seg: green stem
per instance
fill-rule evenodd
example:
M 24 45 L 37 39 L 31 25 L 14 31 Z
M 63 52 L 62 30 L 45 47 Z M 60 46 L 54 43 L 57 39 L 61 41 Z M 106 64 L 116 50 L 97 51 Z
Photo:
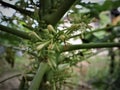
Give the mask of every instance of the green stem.
M 63 1 L 65 2 L 61 3 L 61 7 L 58 8 L 56 12 L 55 10 L 55 12 L 51 14 L 47 14 L 44 18 L 44 19 L 47 23 L 52 25 L 56 25 L 57 23 L 67 11 L 68 9 L 69 11 L 69 9 L 76 0 L 65 0 Z
M 40 0 L 40 9 L 41 13 L 40 11 L 41 18 L 48 13 L 49 13 L 50 8 L 51 10 L 52 5 L 51 0 Z
M 110 29 L 111 29 L 111 33 L 113 29 L 112 28 L 119 26 L 120 26 L 120 24 L 117 25 L 113 26 L 111 26 L 107 27 L 94 30 L 89 32 L 85 32 L 86 35 L 96 33 L 94 32 L 106 31 Z M 81 33 L 76 35 L 75 35 L 68 38 L 68 39 L 76 37 L 83 35 Z
M 120 43 L 116 43 L 112 42 L 110 43 L 96 43 L 82 44 L 74 45 L 62 46 L 61 51 L 62 52 L 70 51 L 75 50 L 81 49 L 85 49 L 98 48 L 105 48 L 116 47 L 120 47 Z
M 10 28 L 6 26 L 0 25 L 0 30 L 3 31 L 7 32 L 8 33 L 13 34 L 20 37 L 25 39 L 32 40 L 34 38 L 30 36 L 29 33 L 28 33 L 18 30 L 11 28 Z
M 39 90 L 39 87 L 43 78 L 44 75 L 48 69 L 48 64 L 44 62 L 41 62 L 37 72 L 30 86 L 29 90 Z

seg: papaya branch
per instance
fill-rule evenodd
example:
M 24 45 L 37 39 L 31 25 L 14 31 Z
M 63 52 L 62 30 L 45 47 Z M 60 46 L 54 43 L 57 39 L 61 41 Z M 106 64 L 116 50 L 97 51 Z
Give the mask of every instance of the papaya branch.
M 61 6 L 54 12 L 50 14 L 48 14 L 44 16 L 44 21 L 45 19 L 46 23 L 53 25 L 56 25 L 57 23 L 62 17 L 69 9 L 76 0 L 64 0 L 61 4 Z
M 9 7 L 15 10 L 20 12 L 21 13 L 25 15 L 27 15 L 32 18 L 34 18 L 34 13 L 30 11 L 26 10 L 16 6 L 5 2 L 1 0 L 0 0 L 0 4 L 5 7 Z
M 77 34 L 68 38 L 69 39 L 76 37 L 78 37 L 82 35 L 83 33 L 87 34 L 85 35 L 96 33 L 94 32 L 107 31 L 109 30 L 109 32 L 112 32 L 113 28 L 119 26 L 120 26 L 120 24 L 114 26 L 110 26 L 103 28 L 98 29 L 88 32 L 84 32 L 79 34 Z
M 50 10 L 52 6 L 50 5 L 54 4 L 50 2 L 53 0 L 40 0 L 40 11 L 39 9 L 40 12 L 39 13 L 41 20 L 45 14 L 49 13 L 49 9 Z
M 19 30 L 14 29 L 6 26 L 0 25 L 0 30 L 6 32 L 20 37 L 26 39 L 30 40 L 35 39 L 29 35 L 30 34 Z
M 65 46 L 61 46 L 61 51 L 59 52 L 64 52 L 69 51 L 81 49 L 85 49 L 98 48 L 107 48 L 116 47 L 120 47 L 120 43 L 116 43 L 113 42 L 109 43 L 93 43 L 85 44 L 71 45 L 66 46 L 65 44 Z
M 39 87 L 43 78 L 44 75 L 48 69 L 49 68 L 47 63 L 45 62 L 41 62 L 37 72 L 28 90 L 39 90 Z

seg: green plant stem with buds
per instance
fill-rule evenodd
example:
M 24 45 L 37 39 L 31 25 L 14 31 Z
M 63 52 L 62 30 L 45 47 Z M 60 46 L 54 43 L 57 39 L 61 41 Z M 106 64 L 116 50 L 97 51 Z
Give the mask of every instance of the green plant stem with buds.
M 85 49 L 98 48 L 105 48 L 116 47 L 120 47 L 120 43 L 116 43 L 113 42 L 109 43 L 93 43 L 85 44 L 71 45 L 65 46 L 61 46 L 61 51 L 59 52 L 64 52 L 69 51 L 81 49 Z
M 0 25 L 0 29 L 1 31 L 5 31 L 6 32 L 20 37 L 24 39 L 33 40 L 35 39 L 35 37 L 31 37 L 31 35 L 28 35 L 31 33 L 23 32 L 24 31 L 14 29 L 6 26 Z M 37 38 L 36 37 L 36 39 L 37 39 Z

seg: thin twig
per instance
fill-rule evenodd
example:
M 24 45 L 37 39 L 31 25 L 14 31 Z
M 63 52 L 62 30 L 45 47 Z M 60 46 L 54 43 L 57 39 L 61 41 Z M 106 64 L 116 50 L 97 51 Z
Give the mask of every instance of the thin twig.
M 21 76 L 23 74 L 18 74 L 11 76 L 6 78 L 6 79 L 0 81 L 0 83 L 2 83 L 10 79 Z

